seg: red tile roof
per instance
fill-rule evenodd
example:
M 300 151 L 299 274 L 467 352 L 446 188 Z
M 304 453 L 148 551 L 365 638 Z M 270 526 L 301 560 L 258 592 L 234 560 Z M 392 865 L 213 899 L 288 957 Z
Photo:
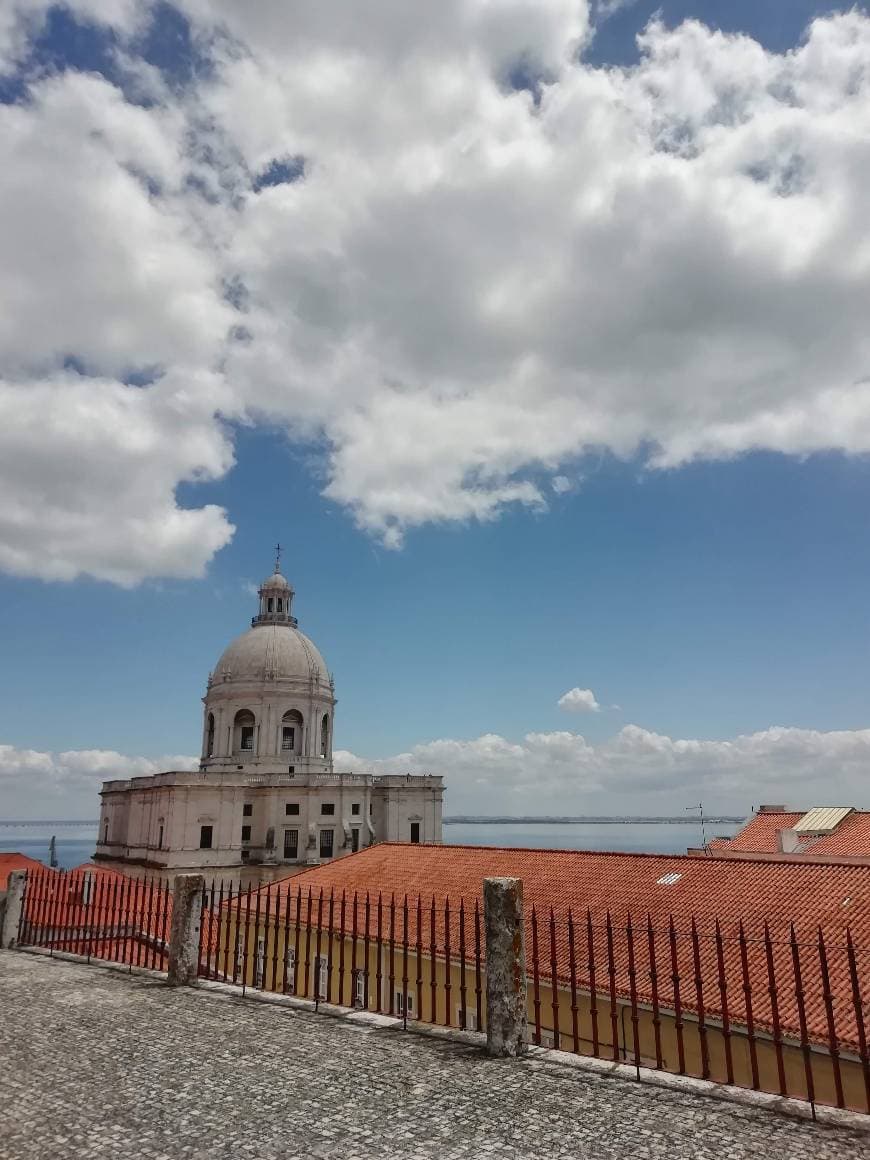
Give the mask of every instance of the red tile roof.
M 718 854 L 741 853 L 780 853 L 779 831 L 792 828 L 804 816 L 804 812 L 786 811 L 763 811 L 755 815 L 732 839 L 715 839 L 708 846 Z M 829 834 L 804 836 L 796 854 L 820 856 L 870 857 L 870 811 L 856 811 L 850 814 Z
M 38 869 L 29 874 L 25 896 L 23 933 L 26 942 L 113 961 L 164 969 L 172 914 L 172 892 L 164 892 L 158 882 L 133 878 L 101 866 L 86 864 L 69 871 L 54 871 L 38 863 Z
M 371 895 L 371 929 L 374 934 L 377 894 L 382 894 L 384 934 L 389 936 L 390 900 L 396 896 L 395 938 L 403 939 L 403 898 L 409 897 L 409 944 L 416 940 L 416 899 L 422 896 L 424 947 L 428 948 L 430 900 L 436 899 L 436 949 L 443 954 L 446 940 L 445 898 L 451 903 L 450 932 L 454 957 L 459 943 L 458 906 L 465 901 L 467 946 L 474 944 L 474 904 L 480 901 L 485 876 L 521 877 L 524 885 L 527 956 L 531 954 L 531 913 L 537 909 L 540 970 L 550 972 L 550 907 L 555 918 L 557 973 L 562 979 L 569 974 L 568 911 L 574 915 L 579 983 L 586 986 L 586 916 L 592 921 L 599 988 L 607 988 L 606 923 L 611 918 L 618 992 L 629 994 L 627 920 L 631 914 L 639 998 L 651 1000 L 647 920 L 653 927 L 660 1002 L 672 1006 L 669 923 L 673 919 L 683 1006 L 696 1011 L 700 1005 L 694 986 L 692 926 L 696 929 L 704 1006 L 714 1015 L 722 1010 L 721 987 L 725 986 L 732 1020 L 746 1020 L 740 936 L 742 926 L 756 1024 L 772 1027 L 765 944 L 765 923 L 769 929 L 782 1025 L 795 1035 L 799 1026 L 792 948 L 789 941 L 793 923 L 806 996 L 809 1034 L 823 1043 L 827 1035 L 826 1010 L 819 973 L 818 934 L 824 932 L 838 1034 L 845 1045 L 857 1042 L 849 964 L 845 945 L 847 925 L 855 943 L 860 978 L 870 978 L 870 866 L 802 862 L 749 862 L 737 859 L 578 851 L 398 844 L 384 843 L 278 882 L 259 892 L 286 913 L 288 892 L 292 920 L 297 892 L 313 892 L 315 917 L 320 891 L 346 892 L 346 930 L 350 930 L 353 892 Z M 723 961 L 720 973 L 716 940 L 717 926 L 722 939 Z M 358 929 L 362 931 L 362 907 L 358 899 Z
M 26 870 L 45 869 L 44 864 L 23 854 L 15 852 L 1 852 L 0 857 L 0 891 L 6 891 L 9 874 L 19 870 Z
M 723 850 L 749 852 L 766 852 L 775 853 L 780 852 L 778 836 L 780 830 L 792 828 L 797 821 L 803 816 L 802 812 L 763 811 L 753 816 L 733 838 L 717 838 L 709 843 L 709 848 L 718 851 Z
M 832 834 L 822 836 L 813 842 L 809 849 L 814 854 L 836 854 L 870 856 L 870 811 L 856 811 L 846 817 Z
M 760 924 L 766 919 L 772 930 L 784 931 L 792 921 L 800 929 L 813 929 L 818 925 L 842 932 L 848 924 L 856 937 L 862 933 L 870 946 L 870 867 L 802 863 L 744 863 L 716 857 L 692 858 L 682 855 L 382 843 L 358 853 L 303 872 L 281 882 L 282 889 L 340 889 L 415 895 L 473 899 L 481 897 L 484 877 L 509 876 L 523 878 L 526 904 L 585 915 L 588 908 L 594 917 L 650 914 L 655 919 L 694 917 L 709 930 L 715 918 L 734 924 L 739 919 Z M 661 885 L 659 879 L 674 873 L 681 875 L 672 885 Z

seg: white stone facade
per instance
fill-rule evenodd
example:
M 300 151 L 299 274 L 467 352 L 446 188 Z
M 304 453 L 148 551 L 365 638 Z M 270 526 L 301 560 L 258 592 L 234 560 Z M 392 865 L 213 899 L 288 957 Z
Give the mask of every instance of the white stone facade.
M 333 772 L 332 746 L 335 699 L 334 683 L 317 648 L 300 630 L 290 611 L 294 592 L 277 568 L 259 589 L 259 611 L 250 629 L 227 647 L 209 678 L 204 704 L 202 753 L 199 772 L 179 771 L 104 783 L 96 859 L 157 870 L 255 868 L 264 878 L 345 855 L 380 841 L 441 842 L 443 779 L 427 775 L 381 776 Z

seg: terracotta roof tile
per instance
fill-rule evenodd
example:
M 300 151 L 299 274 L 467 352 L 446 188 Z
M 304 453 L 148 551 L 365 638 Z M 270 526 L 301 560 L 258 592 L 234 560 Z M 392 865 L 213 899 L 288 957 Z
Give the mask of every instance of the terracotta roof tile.
M 812 841 L 808 848 L 813 854 L 838 854 L 870 857 L 870 812 L 856 811 L 844 819 L 833 832 Z
M 795 812 L 763 811 L 757 814 L 730 840 L 717 840 L 717 845 L 732 851 L 780 853 L 778 834 L 782 830 L 791 828 L 803 815 L 801 811 Z
M 6 890 L 9 875 L 18 870 L 26 870 L 45 869 L 44 864 L 23 854 L 15 852 L 2 852 L 0 856 L 0 891 Z

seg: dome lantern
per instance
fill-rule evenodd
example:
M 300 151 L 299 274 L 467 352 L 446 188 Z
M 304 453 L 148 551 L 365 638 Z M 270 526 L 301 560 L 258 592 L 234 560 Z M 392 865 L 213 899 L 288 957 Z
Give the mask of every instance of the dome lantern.
M 298 623 L 296 618 L 290 614 L 294 590 L 280 570 L 280 561 L 281 547 L 279 543 L 276 547 L 276 556 L 274 572 L 265 579 L 258 590 L 259 602 L 259 612 L 251 621 L 252 627 L 265 624 L 287 624 L 295 627 Z

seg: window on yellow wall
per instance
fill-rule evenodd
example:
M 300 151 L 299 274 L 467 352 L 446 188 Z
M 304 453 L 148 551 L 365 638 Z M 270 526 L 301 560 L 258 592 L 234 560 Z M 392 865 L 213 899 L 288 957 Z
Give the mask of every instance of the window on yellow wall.
M 328 958 L 324 956 L 315 957 L 315 974 L 317 989 L 317 997 L 321 999 L 328 999 Z
M 467 1007 L 465 1015 L 465 1022 L 464 1029 L 474 1031 L 478 1030 L 476 1011 Z M 462 1017 L 462 1009 L 460 1004 L 456 1009 L 456 1026 L 463 1030 Z M 542 1036 L 547 1033 L 542 1031 Z
M 262 989 L 264 980 L 265 956 L 265 942 L 263 937 L 258 937 L 255 968 L 254 986 Z
M 362 969 L 358 969 L 353 972 L 353 985 L 354 1007 L 365 1009 L 367 1005 L 366 971 Z

